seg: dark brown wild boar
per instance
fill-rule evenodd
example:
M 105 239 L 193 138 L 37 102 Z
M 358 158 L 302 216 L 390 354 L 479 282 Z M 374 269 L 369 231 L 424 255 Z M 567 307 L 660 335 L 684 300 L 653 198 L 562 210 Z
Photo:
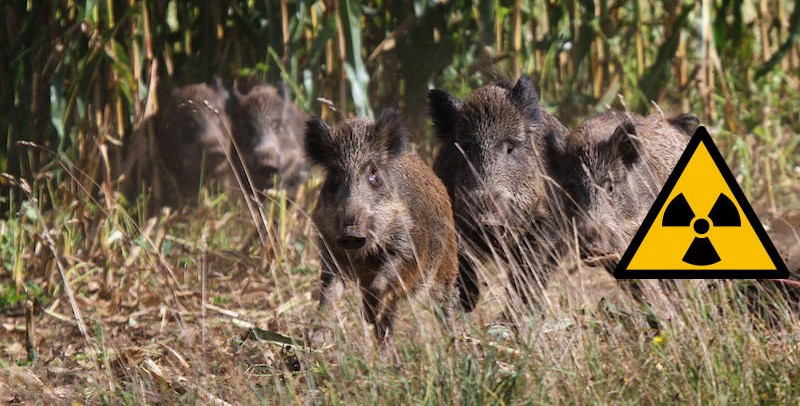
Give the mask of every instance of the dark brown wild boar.
M 171 96 L 165 107 L 157 113 L 155 125 L 158 160 L 161 166 L 167 169 L 167 185 L 178 196 L 166 196 L 166 203 L 183 203 L 196 197 L 203 179 L 217 182 L 225 188 L 235 185 L 233 170 L 227 160 L 227 156 L 231 151 L 230 125 L 225 110 L 228 93 L 219 82 L 214 85 L 200 84 L 189 85 L 173 91 Z
M 800 313 L 800 209 L 786 210 L 782 215 L 777 218 L 772 220 L 769 235 L 776 249 L 781 256 L 790 273 L 788 281 L 776 282 L 784 285 L 781 290 L 789 303 L 796 312 Z
M 786 210 L 782 215 L 771 221 L 771 228 L 769 234 L 777 250 L 781 255 L 793 279 L 800 280 L 800 209 Z
M 550 223 L 556 209 L 554 191 L 547 175 L 550 157 L 546 154 L 545 134 L 566 135 L 567 130 L 559 121 L 543 109 L 529 77 L 523 74 L 515 85 L 502 82 L 482 87 L 472 92 L 466 100 L 460 100 L 441 90 L 431 90 L 428 95 L 431 113 L 438 137 L 442 145 L 434 165 L 435 172 L 445 183 L 452 201 L 457 228 L 462 244 L 476 248 L 479 254 L 489 258 L 494 251 L 528 268 L 523 272 L 510 275 L 515 290 L 526 300 L 531 300 L 531 287 L 542 284 L 541 273 L 552 261 L 548 257 L 557 247 L 538 247 L 541 241 L 554 240 L 546 237 L 552 230 Z M 467 259 L 462 247 L 459 258 L 459 287 L 462 306 L 469 312 L 475 305 L 480 293 L 474 263 Z M 533 247 L 538 253 L 530 254 Z
M 781 210 L 780 215 L 770 221 L 767 230 L 770 239 L 781 257 L 789 272 L 788 279 L 763 279 L 748 281 L 743 281 L 739 284 L 733 285 L 741 295 L 736 299 L 743 299 L 749 311 L 758 319 L 764 322 L 771 327 L 781 329 L 786 327 L 786 320 L 785 311 L 787 307 L 795 315 L 800 314 L 800 209 Z
M 446 316 L 450 313 L 457 275 L 457 244 L 452 212 L 446 190 L 435 175 L 406 144 L 408 136 L 398 113 L 387 109 L 377 121 L 354 119 L 332 128 L 317 118 L 310 120 L 307 126 L 305 150 L 310 160 L 325 169 L 325 177 L 313 216 L 320 235 L 319 246 L 322 261 L 320 307 L 324 308 L 330 299 L 332 288 L 348 279 L 358 281 L 367 321 L 373 325 L 379 341 L 385 339 L 391 330 L 397 302 L 425 285 L 429 286 L 432 297 L 442 304 Z
M 252 85 L 241 88 L 234 86 L 229 112 L 233 127 L 233 133 L 242 152 L 246 157 L 246 163 L 256 190 L 261 190 L 272 187 L 275 177 L 284 186 L 291 190 L 306 179 L 308 175 L 308 166 L 304 158 L 302 148 L 302 140 L 305 124 L 309 116 L 290 100 L 288 89 L 259 84 Z
M 699 121 L 696 117 L 686 114 L 666 119 L 658 114 L 645 117 L 626 112 L 612 111 L 588 119 L 565 139 L 557 136 L 548 137 L 548 154 L 554 157 L 552 161 L 552 172 L 569 195 L 566 211 L 575 221 L 580 239 L 581 255 L 585 257 L 606 257 L 610 259 L 600 262 L 611 272 L 624 252 L 684 150 Z

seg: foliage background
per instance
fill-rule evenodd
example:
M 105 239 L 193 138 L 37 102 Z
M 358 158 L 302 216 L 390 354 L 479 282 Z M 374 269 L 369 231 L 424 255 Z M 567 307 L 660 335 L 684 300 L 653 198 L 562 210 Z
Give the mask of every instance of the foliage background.
M 6 140 L 0 146 L 0 171 L 29 177 L 49 159 L 40 152 L 15 146 L 16 140 L 32 140 L 69 157 L 85 169 L 89 177 L 99 176 L 98 148 L 105 146 L 114 158 L 142 119 L 156 109 L 166 88 L 222 77 L 229 84 L 236 75 L 256 73 L 273 83 L 282 79 L 290 83 L 297 101 L 310 112 L 327 114 L 315 98 L 329 99 L 343 112 L 362 115 L 387 106 L 400 107 L 421 144 L 428 141 L 425 94 L 429 87 L 440 87 L 460 95 L 500 74 L 513 79 L 525 71 L 533 75 L 548 106 L 568 125 L 615 102 L 619 93 L 631 111 L 649 111 L 651 99 L 667 110 L 691 111 L 718 131 L 720 139 L 736 143 L 735 149 L 743 158 L 751 147 L 750 138 L 769 138 L 774 146 L 793 153 L 798 141 L 785 135 L 798 129 L 798 91 L 800 12 L 791 2 L 775 0 L 725 0 L 644 2 L 640 0 L 454 1 L 280 1 L 234 0 L 202 2 L 111 0 L 7 1 L 0 10 L 4 24 L 0 39 L 0 130 Z M 785 154 L 779 154 L 778 172 L 790 170 Z M 740 164 L 749 176 L 751 158 Z

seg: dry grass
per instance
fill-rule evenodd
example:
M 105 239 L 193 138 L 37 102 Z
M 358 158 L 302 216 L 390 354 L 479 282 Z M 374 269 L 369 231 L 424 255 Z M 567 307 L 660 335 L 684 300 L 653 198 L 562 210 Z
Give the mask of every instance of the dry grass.
M 0 222 L 6 246 L 24 272 L 26 298 L 3 308 L 0 368 L 0 399 L 6 402 L 201 403 L 514 403 L 529 399 L 537 403 L 791 403 L 798 398 L 800 336 L 797 317 L 778 296 L 760 297 L 761 304 L 776 303 L 771 326 L 748 309 L 741 283 L 720 283 L 712 289 L 702 284 L 685 284 L 668 293 L 648 284 L 649 310 L 633 300 L 601 269 L 572 266 L 559 271 L 547 291 L 547 306 L 531 311 L 507 293 L 503 264 L 489 264 L 480 270 L 489 287 L 476 312 L 459 316 L 451 333 L 446 332 L 424 295 L 402 306 L 392 346 L 380 350 L 360 316 L 360 301 L 352 286 L 329 314 L 316 313 L 317 263 L 310 240 L 314 232 L 306 213 L 314 193 L 315 178 L 310 192 L 302 192 L 299 205 L 268 198 L 263 208 L 268 217 L 266 245 L 254 237 L 252 220 L 237 196 L 203 193 L 196 208 L 176 211 L 164 210 L 148 219 L 135 204 L 126 211 L 124 199 L 109 208 L 85 195 L 68 194 L 69 184 L 43 181 L 41 190 L 59 210 L 40 211 L 33 200 L 13 210 L 24 215 Z M 516 326 L 508 326 L 509 310 Z M 655 316 L 661 328 L 651 327 Z M 82 315 L 83 330 L 75 315 Z M 2 283 L 8 293 L 10 280 Z

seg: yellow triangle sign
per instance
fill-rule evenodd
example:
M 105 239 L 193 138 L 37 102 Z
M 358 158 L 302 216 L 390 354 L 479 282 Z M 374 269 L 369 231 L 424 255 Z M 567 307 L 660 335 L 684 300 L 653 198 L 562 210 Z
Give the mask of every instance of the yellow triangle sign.
M 707 278 L 730 279 L 753 278 L 757 279 L 786 278 L 789 272 L 706 129 L 702 126 L 697 129 L 615 270 L 614 277 L 624 279 L 668 279 Z

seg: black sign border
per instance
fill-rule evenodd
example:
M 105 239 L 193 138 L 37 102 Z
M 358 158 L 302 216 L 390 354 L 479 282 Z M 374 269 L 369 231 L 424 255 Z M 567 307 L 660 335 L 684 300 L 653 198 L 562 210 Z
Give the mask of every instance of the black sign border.
M 789 277 L 789 271 L 760 222 L 758 218 L 705 127 L 700 125 L 692 137 L 684 151 L 623 256 L 614 271 L 614 277 L 618 279 L 780 279 Z M 705 146 L 745 216 L 751 225 L 776 268 L 775 270 L 745 270 L 737 269 L 729 270 L 721 269 L 707 270 L 697 269 L 671 270 L 667 269 L 651 270 L 628 270 L 629 265 L 655 220 L 701 142 Z

